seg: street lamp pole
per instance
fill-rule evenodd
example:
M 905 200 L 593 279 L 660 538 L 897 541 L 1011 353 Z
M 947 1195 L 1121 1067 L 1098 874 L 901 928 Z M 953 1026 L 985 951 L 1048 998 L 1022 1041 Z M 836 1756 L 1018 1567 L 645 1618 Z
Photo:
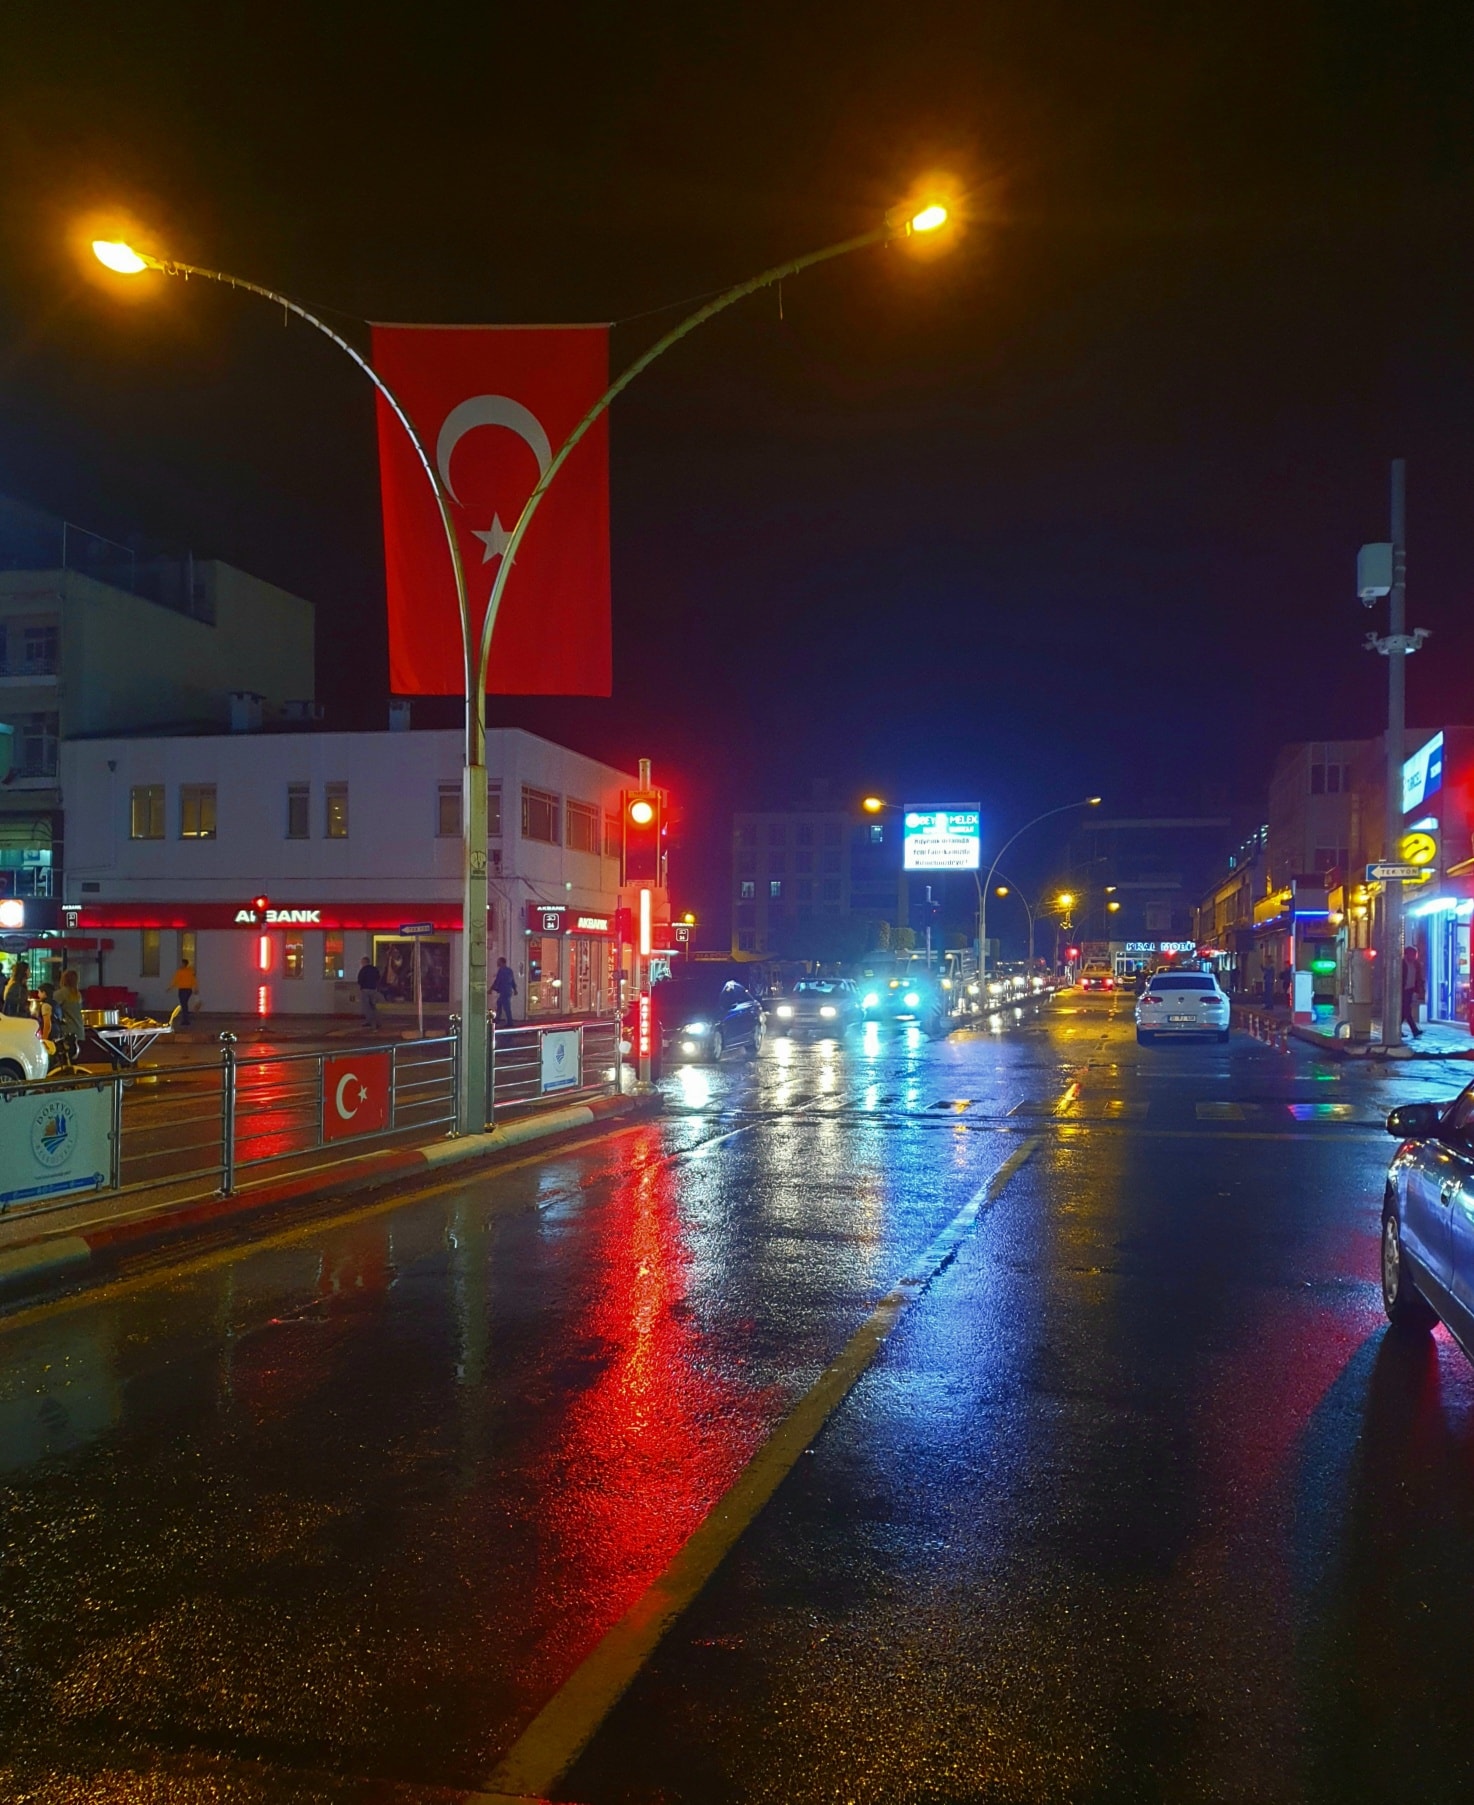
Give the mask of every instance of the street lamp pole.
M 1034 961 L 1035 937 L 1035 911 L 1021 888 L 1001 871 L 996 874 L 1008 893 L 1015 895 L 1025 908 L 1028 926 L 1028 957 L 1027 961 L 1031 974 Z M 981 888 L 979 884 L 979 893 L 981 902 Z
M 463 914 L 461 984 L 463 1026 L 456 1122 L 461 1133 L 477 1132 L 485 1126 L 488 1082 L 487 969 L 488 837 L 485 699 L 493 634 L 508 575 L 541 499 L 573 450 L 622 391 L 659 357 L 698 326 L 749 295 L 822 262 L 896 238 L 935 231 L 947 222 L 947 209 L 935 204 L 916 209 L 894 208 L 876 228 L 784 262 L 727 289 L 676 324 L 614 380 L 563 441 L 521 511 L 501 557 L 476 648 L 463 567 L 446 492 L 410 418 L 389 387 L 355 348 L 299 303 L 267 287 L 228 274 L 138 252 L 126 245 L 96 240 L 92 248 L 99 261 L 119 274 L 135 274 L 147 269 L 170 275 L 202 277 L 261 296 L 303 320 L 335 343 L 367 375 L 407 433 L 435 496 L 452 561 L 461 626 L 466 695 L 466 742 L 463 787 Z
M 1101 797 L 1088 797 L 1044 811 L 1023 825 L 1003 844 L 988 871 L 987 876 L 979 888 L 979 959 L 981 976 L 985 981 L 987 972 L 986 913 L 987 905 L 987 894 L 1002 858 L 1017 840 L 1041 822 L 1058 815 L 1078 808 L 1099 806 Z

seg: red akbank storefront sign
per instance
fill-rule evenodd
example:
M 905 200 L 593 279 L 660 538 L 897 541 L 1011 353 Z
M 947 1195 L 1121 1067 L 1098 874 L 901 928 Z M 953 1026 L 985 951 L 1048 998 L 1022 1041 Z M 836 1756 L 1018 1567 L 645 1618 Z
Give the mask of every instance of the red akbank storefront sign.
M 263 909 L 236 902 L 192 902 L 94 903 L 64 906 L 65 923 L 68 929 L 86 930 L 145 928 L 197 930 L 248 928 L 319 929 L 328 931 L 361 930 L 392 934 L 406 922 L 427 923 L 436 932 L 459 932 L 462 915 L 458 904 L 426 904 L 421 902 L 273 904 Z

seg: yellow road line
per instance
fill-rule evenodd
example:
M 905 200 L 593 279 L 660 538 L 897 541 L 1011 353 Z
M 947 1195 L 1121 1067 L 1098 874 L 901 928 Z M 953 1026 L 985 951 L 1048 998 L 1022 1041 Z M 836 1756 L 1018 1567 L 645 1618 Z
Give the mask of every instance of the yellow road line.
M 469 1795 L 465 1805 L 488 1805 L 499 1794 L 546 1795 L 581 1752 L 680 1614 L 687 1608 L 872 1362 L 904 1311 L 947 1264 L 985 1206 L 991 1204 L 1042 1143 L 1034 1137 L 1009 1156 L 879 1302 L 836 1357 L 763 1444 L 668 1564 L 536 1715 L 485 1784 L 487 1790 Z

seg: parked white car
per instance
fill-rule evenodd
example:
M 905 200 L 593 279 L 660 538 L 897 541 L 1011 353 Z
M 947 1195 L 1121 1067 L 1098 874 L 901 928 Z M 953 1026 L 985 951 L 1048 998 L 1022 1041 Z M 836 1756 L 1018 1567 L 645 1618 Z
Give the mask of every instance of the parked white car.
M 1229 1041 L 1230 1002 L 1213 975 L 1199 972 L 1159 971 L 1152 975 L 1145 990 L 1138 996 L 1135 1007 L 1136 1038 L 1142 1045 L 1164 1036 L 1213 1034 L 1220 1043 Z
M 46 1042 L 41 1038 L 39 1021 L 32 1017 L 0 1016 L 0 1084 L 43 1081 L 47 1076 L 50 1056 Z

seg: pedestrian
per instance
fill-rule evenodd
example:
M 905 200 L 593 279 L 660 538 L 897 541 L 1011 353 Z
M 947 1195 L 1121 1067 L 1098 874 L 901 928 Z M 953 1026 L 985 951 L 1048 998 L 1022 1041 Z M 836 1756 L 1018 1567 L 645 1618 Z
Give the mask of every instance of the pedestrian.
M 1275 980 L 1275 971 L 1272 963 L 1267 957 L 1262 964 L 1262 980 L 1263 1004 L 1266 1009 L 1272 1009 L 1274 1002 Z
M 60 1070 L 73 1070 L 86 1033 L 78 972 L 69 968 L 63 971 L 53 999 L 53 1037 L 60 1055 Z
M 1280 975 L 1280 982 L 1283 1002 L 1286 1008 L 1292 1007 L 1294 973 L 1293 969 L 1287 961 Z
M 190 1025 L 189 1004 L 198 987 L 197 972 L 188 958 L 182 960 L 171 980 L 170 987 L 175 990 L 178 1001 L 178 1028 L 187 1029 Z
M 1420 951 L 1414 943 L 1404 947 L 1401 965 L 1401 1026 L 1407 1027 L 1415 1038 L 1421 1037 L 1422 1031 L 1418 1020 L 1419 1006 L 1426 995 Z
M 0 999 L 0 1014 L 10 1017 L 22 1017 L 30 1015 L 30 974 L 28 962 L 19 958 L 13 966 L 10 978 Z
M 377 967 L 370 955 L 365 954 L 357 974 L 357 980 L 361 1017 L 366 1028 L 377 1031 L 378 994 L 380 987 L 380 975 Z
M 49 982 L 43 982 L 36 990 L 33 1002 L 33 1013 L 39 1025 L 39 1032 L 42 1039 L 49 1042 L 54 1041 L 54 1007 L 53 1002 L 54 986 Z
M 518 992 L 515 977 L 505 958 L 499 956 L 491 987 L 496 999 L 495 1005 L 494 1026 L 499 1027 L 503 1026 L 510 1027 L 514 1025 L 510 998 Z

